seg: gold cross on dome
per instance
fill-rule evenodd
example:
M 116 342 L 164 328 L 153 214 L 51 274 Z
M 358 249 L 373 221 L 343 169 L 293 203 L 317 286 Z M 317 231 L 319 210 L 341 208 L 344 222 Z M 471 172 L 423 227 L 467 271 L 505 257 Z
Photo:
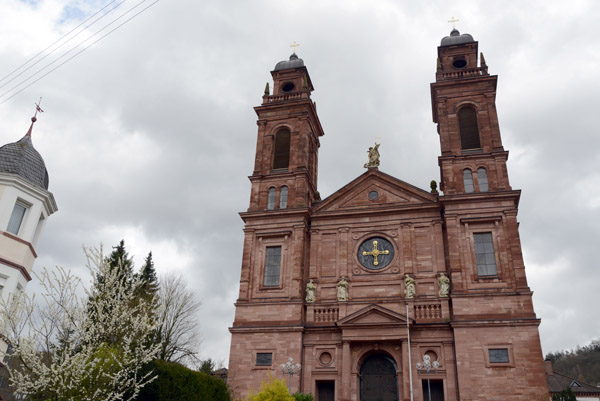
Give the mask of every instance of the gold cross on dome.
M 455 22 L 457 22 L 460 20 L 456 19 L 455 18 L 453 15 L 451 20 L 448 20 L 448 23 L 452 23 L 453 25 L 453 29 L 455 29 Z
M 379 263 L 378 262 L 378 256 L 381 255 L 385 255 L 389 254 L 389 250 L 379 250 L 377 246 L 378 246 L 378 241 L 374 239 L 373 244 L 373 250 L 369 252 L 365 251 L 362 252 L 363 256 L 371 255 L 375 258 L 373 263 L 376 267 Z
M 300 44 L 297 44 L 295 40 L 292 45 L 289 46 L 292 48 L 293 48 L 293 52 L 295 55 L 296 51 L 296 47 L 300 46 Z

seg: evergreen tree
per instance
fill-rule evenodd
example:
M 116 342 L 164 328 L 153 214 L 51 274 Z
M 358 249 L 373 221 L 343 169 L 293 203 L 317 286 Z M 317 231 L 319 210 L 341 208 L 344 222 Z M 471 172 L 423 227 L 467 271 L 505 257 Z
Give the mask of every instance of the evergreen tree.
M 114 247 L 110 255 L 106 257 L 106 262 L 111 270 L 116 269 L 119 277 L 121 277 L 122 283 L 129 284 L 128 287 L 130 287 L 131 282 L 133 278 L 133 262 L 125 248 L 124 240 L 122 239 L 118 245 Z
M 141 284 L 139 288 L 140 292 L 139 296 L 147 297 L 147 299 L 154 298 L 158 291 L 159 287 L 157 276 L 152 257 L 152 252 L 149 253 L 145 260 L 144 265 L 141 269 L 139 275 Z

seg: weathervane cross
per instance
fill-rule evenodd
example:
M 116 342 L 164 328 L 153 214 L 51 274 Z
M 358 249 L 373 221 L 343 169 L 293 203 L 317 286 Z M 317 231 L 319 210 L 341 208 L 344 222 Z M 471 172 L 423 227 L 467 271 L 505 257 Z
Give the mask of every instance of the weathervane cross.
M 457 22 L 460 20 L 456 19 L 455 18 L 453 15 L 451 20 L 448 20 L 448 23 L 452 23 L 453 25 L 453 29 L 455 29 L 455 22 Z
M 40 106 L 42 98 L 41 96 L 40 99 L 36 104 L 35 102 L 36 108 L 36 110 L 33 118 L 36 118 L 38 112 L 43 113 L 44 111 Z
M 293 48 L 293 52 L 295 55 L 296 51 L 296 47 L 300 46 L 300 44 L 297 44 L 295 40 L 292 45 L 289 46 L 292 48 Z

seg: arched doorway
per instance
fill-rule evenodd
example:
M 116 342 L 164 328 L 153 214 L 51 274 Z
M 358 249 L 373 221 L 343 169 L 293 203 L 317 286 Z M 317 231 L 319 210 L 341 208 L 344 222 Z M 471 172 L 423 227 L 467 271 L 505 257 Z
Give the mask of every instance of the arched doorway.
M 360 369 L 360 401 L 398 401 L 397 369 L 394 360 L 388 356 L 383 354 L 376 354 L 367 358 L 363 363 Z

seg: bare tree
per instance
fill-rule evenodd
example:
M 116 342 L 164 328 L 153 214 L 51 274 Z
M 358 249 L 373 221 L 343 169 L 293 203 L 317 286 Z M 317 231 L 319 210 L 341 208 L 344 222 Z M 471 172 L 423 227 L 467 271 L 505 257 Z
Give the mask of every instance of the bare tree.
M 158 297 L 159 309 L 157 318 L 158 322 L 158 341 L 161 347 L 157 357 L 163 360 L 195 365 L 200 361 L 197 356 L 201 342 L 199 331 L 198 313 L 202 303 L 196 297 L 194 292 L 188 288 L 182 275 L 163 275 L 159 280 L 159 290 Z

